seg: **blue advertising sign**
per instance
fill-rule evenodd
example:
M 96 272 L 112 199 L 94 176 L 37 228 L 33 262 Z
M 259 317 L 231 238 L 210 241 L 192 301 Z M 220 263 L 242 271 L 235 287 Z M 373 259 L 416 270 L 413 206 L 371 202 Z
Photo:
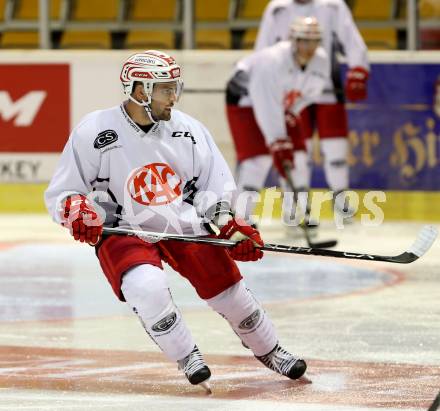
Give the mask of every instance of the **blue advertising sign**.
M 368 99 L 360 104 L 348 104 L 350 152 L 349 156 L 351 189 L 416 190 L 433 191 L 440 190 L 440 64 L 404 64 L 373 64 L 368 87 Z M 326 187 L 323 171 L 320 166 L 315 166 L 313 174 L 313 187 Z

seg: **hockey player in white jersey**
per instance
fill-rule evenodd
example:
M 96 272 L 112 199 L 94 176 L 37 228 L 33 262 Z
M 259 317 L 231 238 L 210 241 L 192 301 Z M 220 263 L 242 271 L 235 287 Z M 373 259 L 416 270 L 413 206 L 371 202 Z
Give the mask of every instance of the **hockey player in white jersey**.
M 285 186 L 286 164 L 288 165 L 295 190 L 300 192 L 307 191 L 310 184 L 310 176 L 304 136 L 300 116 L 306 107 L 314 103 L 321 93 L 328 79 L 330 61 L 325 51 L 320 45 L 322 35 L 320 26 L 315 18 L 311 17 L 298 18 L 290 28 L 290 38 L 273 46 L 254 53 L 239 61 L 227 86 L 226 100 L 228 121 L 235 146 L 239 165 L 237 183 L 239 192 L 258 191 L 263 187 L 272 163 L 282 178 L 281 185 Z M 252 210 L 250 202 L 244 207 L 238 199 L 236 208 L 246 208 L 242 212 L 246 221 L 251 221 L 249 217 Z M 304 202 L 300 206 L 304 212 L 306 207 Z
M 306 362 L 286 352 L 279 344 L 274 327 L 263 308 L 247 289 L 234 259 L 242 261 L 259 260 L 263 255 L 261 248 L 263 242 L 258 231 L 233 216 L 228 199 L 235 187 L 231 173 L 208 131 L 199 121 L 173 108 L 183 88 L 180 68 L 173 58 L 164 53 L 151 50 L 132 55 L 123 65 L 121 79 L 127 100 L 119 106 L 90 113 L 74 128 L 64 149 L 57 169 L 45 194 L 46 204 L 53 218 L 70 230 L 75 239 L 95 246 L 100 265 L 116 296 L 122 301 L 126 301 L 137 315 L 146 331 L 161 349 L 167 358 L 178 363 L 191 384 L 206 385 L 211 373 L 171 296 L 166 274 L 161 266 L 164 261 L 191 282 L 200 297 L 213 309 L 225 318 L 245 345 L 251 349 L 258 360 L 273 370 L 292 379 L 300 378 L 306 370 Z M 170 241 L 148 242 L 136 237 L 102 236 L 103 227 L 135 227 L 149 231 L 209 235 L 208 225 L 213 228 L 219 238 L 237 240 L 237 245 L 228 249 L 207 245 Z
M 345 96 L 348 100 L 357 101 L 365 99 L 367 95 L 367 82 L 369 75 L 369 66 L 366 46 L 354 22 L 349 9 L 343 0 L 272 0 L 265 9 L 259 30 L 255 46 L 255 50 L 261 50 L 287 38 L 290 24 L 297 18 L 301 16 L 315 16 L 321 25 L 323 32 L 323 45 L 331 59 L 331 77 L 329 72 L 329 79 L 323 92 L 315 104 L 303 113 L 302 121 L 305 125 L 307 136 L 307 143 L 310 153 L 311 137 L 316 127 L 320 138 L 320 144 L 324 159 L 324 169 L 327 182 L 334 193 L 336 211 L 348 211 L 343 197 L 337 194 L 349 188 L 349 168 L 346 160 L 348 147 L 347 137 L 348 133 L 347 116 L 345 108 Z M 348 70 L 344 85 L 342 84 L 339 66 L 336 55 L 341 46 L 347 59 Z

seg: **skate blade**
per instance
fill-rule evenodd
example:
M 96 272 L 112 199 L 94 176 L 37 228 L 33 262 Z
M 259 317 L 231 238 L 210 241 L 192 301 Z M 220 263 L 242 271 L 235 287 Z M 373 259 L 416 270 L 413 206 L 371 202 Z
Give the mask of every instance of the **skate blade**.
M 200 386 L 205 389 L 207 395 L 211 395 L 212 393 L 212 391 L 209 383 L 207 379 L 206 381 L 204 381 L 198 384 Z

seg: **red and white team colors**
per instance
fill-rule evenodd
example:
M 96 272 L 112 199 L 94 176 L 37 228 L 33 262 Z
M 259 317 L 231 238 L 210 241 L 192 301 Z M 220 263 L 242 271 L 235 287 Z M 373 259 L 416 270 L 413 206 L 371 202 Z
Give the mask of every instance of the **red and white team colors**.
M 344 105 L 344 94 L 349 100 L 356 101 L 366 98 L 367 92 L 366 84 L 369 76 L 369 68 L 367 48 L 353 20 L 351 13 L 344 0 L 272 0 L 265 9 L 256 42 L 255 49 L 260 50 L 288 38 L 290 25 L 299 17 L 310 16 L 316 17 L 323 32 L 323 45 L 331 60 L 331 68 L 326 85 L 323 92 L 318 98 L 313 106 L 308 107 L 301 115 L 301 121 L 305 137 L 310 139 L 316 127 L 321 141 L 321 149 L 324 155 L 324 170 L 329 187 L 336 192 L 342 191 L 348 188 L 349 182 L 349 174 L 346 159 L 348 147 L 347 142 L 348 128 L 347 117 Z M 336 54 L 341 44 L 349 67 L 344 86 L 341 80 Z M 308 139 L 308 148 L 312 147 Z
M 227 201 L 227 193 L 235 189 L 235 183 L 227 165 L 208 131 L 199 121 L 173 108 L 170 121 L 160 121 L 146 134 L 130 118 L 122 105 L 105 110 L 95 111 L 86 116 L 72 132 L 63 152 L 57 170 L 45 195 L 48 208 L 55 221 L 60 222 L 60 204 L 69 194 L 96 192 L 95 196 L 106 215 L 105 226 L 137 227 L 144 230 L 167 233 L 207 234 L 202 220 L 207 210 L 221 200 Z
M 260 50 L 288 38 L 290 25 L 299 17 L 315 16 L 318 21 L 322 31 L 322 44 L 328 55 L 333 59 L 336 51 L 336 42 L 342 44 L 349 68 L 361 68 L 368 72 L 369 66 L 367 48 L 354 22 L 349 9 L 344 0 L 312 0 L 303 2 L 292 0 L 272 0 L 265 9 L 260 26 L 254 50 Z M 324 92 L 317 102 L 324 103 L 333 103 L 338 102 L 335 95 L 337 91 L 329 76 Z
M 328 80 L 330 65 L 326 52 L 321 46 L 317 49 L 314 56 L 305 68 L 300 67 L 293 57 L 294 52 L 291 41 L 285 41 L 246 57 L 238 62 L 235 68 L 233 76 L 236 83 L 240 85 L 243 91 L 237 105 L 239 107 L 252 107 L 256 121 L 264 136 L 264 141 L 257 141 L 252 135 L 249 150 L 255 150 L 255 146 L 261 144 L 262 151 L 278 139 L 289 135 L 286 122 L 286 113 L 297 115 L 301 112 L 303 108 L 313 103 L 322 92 L 324 87 Z M 242 137 L 236 140 L 239 161 L 249 157 L 247 151 L 248 147 L 241 147 Z M 246 132 L 239 118 L 233 117 L 231 124 L 237 132 L 242 134 Z M 300 140 L 294 141 L 295 149 L 299 149 L 298 144 L 303 145 Z
M 182 81 L 180 68 L 172 57 L 155 49 L 132 55 L 123 65 L 120 79 L 128 99 L 120 106 L 90 113 L 73 130 L 63 152 L 57 169 L 45 194 L 47 207 L 53 218 L 67 227 L 75 239 L 96 246 L 95 250 L 103 271 L 116 296 L 127 303 L 140 319 L 145 330 L 170 360 L 176 361 L 191 384 L 202 384 L 209 390 L 207 382 L 211 374 L 178 308 L 172 298 L 162 260 L 190 282 L 198 294 L 208 305 L 225 318 L 242 341 L 264 365 L 294 380 L 306 371 L 306 363 L 283 350 L 278 344 L 274 326 L 258 302 L 246 287 L 234 259 L 242 261 L 256 261 L 264 255 L 259 248 L 264 244 L 257 230 L 235 219 L 231 212 L 228 196 L 235 190 L 232 175 L 206 128 L 193 118 L 172 108 L 180 95 Z M 227 249 L 210 245 L 172 241 L 148 242 L 133 236 L 102 235 L 104 227 L 120 226 L 135 227 L 148 231 L 205 235 L 209 232 L 204 226 L 208 221 L 217 226 L 219 238 L 236 240 L 237 244 Z
M 283 169 L 268 152 L 282 142 L 288 145 L 292 143 L 295 154 L 291 174 L 296 189 L 307 190 L 310 184 L 310 175 L 306 150 L 305 139 L 297 122 L 298 117 L 304 108 L 314 103 L 321 94 L 328 80 L 330 64 L 327 54 L 322 47 L 317 47 L 312 57 L 304 66 L 300 66 L 296 54 L 296 42 L 293 38 L 289 41 L 284 41 L 254 53 L 238 62 L 227 88 L 227 115 L 231 132 L 240 164 L 237 182 L 239 192 L 256 192 L 264 187 L 264 183 L 273 163 L 280 174 L 284 177 Z M 246 220 L 251 221 L 252 203 L 241 204 L 243 200 L 237 200 L 236 209 Z M 303 203 L 301 208 L 307 207 Z

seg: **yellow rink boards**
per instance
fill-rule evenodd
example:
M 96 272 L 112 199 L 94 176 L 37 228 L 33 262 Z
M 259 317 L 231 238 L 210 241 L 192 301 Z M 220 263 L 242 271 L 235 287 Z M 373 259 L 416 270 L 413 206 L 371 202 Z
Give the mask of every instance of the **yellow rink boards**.
M 385 220 L 405 220 L 428 221 L 440 221 L 440 192 L 407 191 L 386 191 L 386 202 L 378 202 L 374 203 L 383 210 Z M 46 182 L 39 184 L 0 184 L 0 213 L 15 213 L 19 212 L 26 213 L 46 212 L 43 197 L 44 191 L 47 186 Z M 276 190 L 272 189 L 268 189 L 263 191 L 261 196 L 262 200 L 256 207 L 255 214 L 267 218 L 279 218 L 281 214 L 281 204 L 280 193 Z M 363 200 L 368 191 L 362 190 L 356 190 L 360 200 L 359 212 L 357 215 L 358 219 L 362 214 L 374 216 L 363 204 Z M 321 214 L 322 218 L 332 218 L 332 205 L 330 201 L 326 201 L 322 203 Z M 316 195 L 317 191 L 314 191 L 312 195 Z

